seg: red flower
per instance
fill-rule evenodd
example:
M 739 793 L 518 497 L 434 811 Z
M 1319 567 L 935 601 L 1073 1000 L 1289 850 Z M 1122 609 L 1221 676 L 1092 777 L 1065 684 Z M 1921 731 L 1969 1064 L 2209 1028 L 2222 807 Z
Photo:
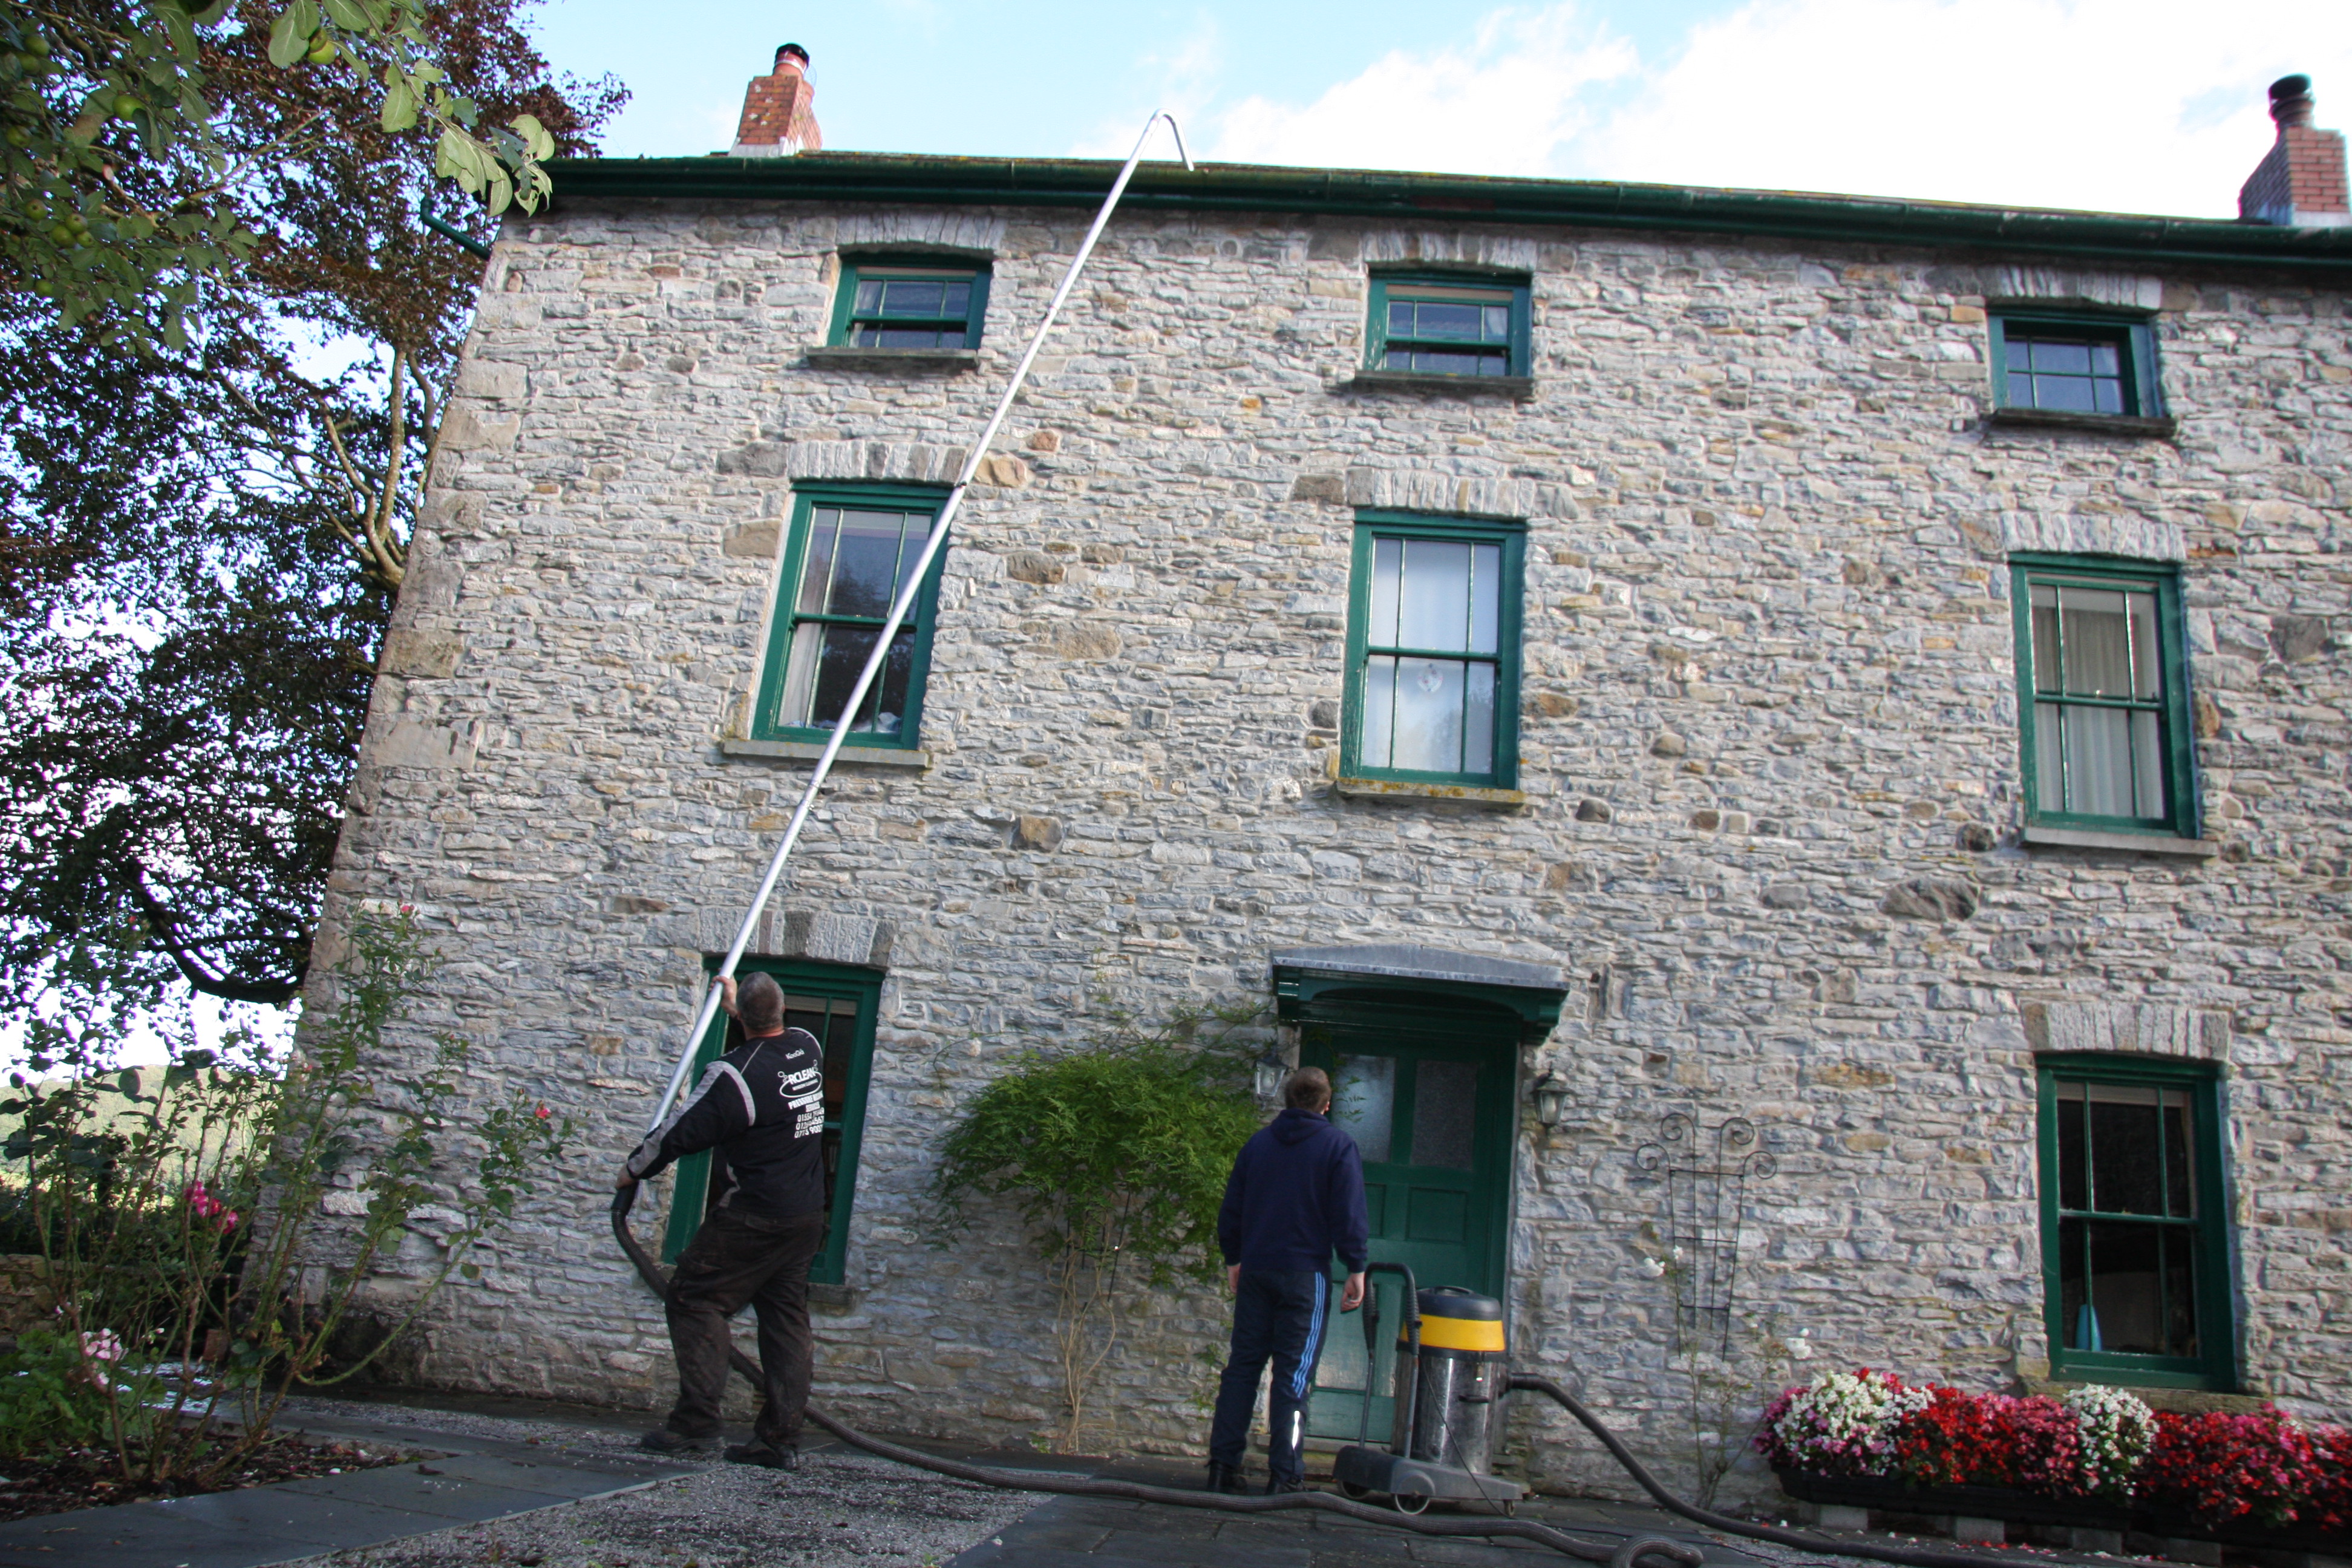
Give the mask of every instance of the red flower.
M 541 1105 L 537 1108 L 535 1114 L 538 1119 L 544 1121 L 551 1118 L 551 1112 L 548 1107 Z

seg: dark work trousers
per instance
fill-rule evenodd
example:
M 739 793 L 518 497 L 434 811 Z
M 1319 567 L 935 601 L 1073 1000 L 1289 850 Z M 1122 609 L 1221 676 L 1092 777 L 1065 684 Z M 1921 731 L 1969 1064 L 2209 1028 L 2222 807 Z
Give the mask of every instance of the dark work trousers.
M 1244 1271 L 1239 1276 L 1229 1359 L 1222 1373 L 1210 1440 L 1211 1460 L 1241 1469 L 1259 1377 L 1271 1358 L 1273 1372 L 1269 1405 L 1269 1472 L 1276 1481 L 1302 1479 L 1301 1444 L 1313 1381 L 1335 1302 L 1329 1280 L 1322 1271 Z
M 666 1425 L 679 1436 L 699 1438 L 718 1436 L 731 1342 L 729 1319 L 748 1304 L 755 1309 L 764 1386 L 754 1430 L 760 1440 L 780 1447 L 797 1444 L 812 1376 L 813 1344 L 807 1312 L 808 1270 L 824 1236 L 826 1216 L 822 1212 L 781 1218 L 756 1216 L 722 1209 L 710 1214 L 677 1261 L 667 1300 L 667 1316 L 678 1373 L 679 1393 Z

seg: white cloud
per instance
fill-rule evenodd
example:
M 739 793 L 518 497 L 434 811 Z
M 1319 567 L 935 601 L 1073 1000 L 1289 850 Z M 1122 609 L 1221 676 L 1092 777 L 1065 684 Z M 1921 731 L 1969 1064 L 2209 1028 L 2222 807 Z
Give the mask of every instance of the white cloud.
M 1252 96 L 1221 111 L 1203 131 L 1209 156 L 1223 160 L 1307 165 L 1533 175 L 1550 173 L 1556 149 L 1591 122 L 1588 89 L 1632 72 L 1637 61 L 1632 46 L 1581 20 L 1576 6 L 1557 6 L 1540 12 L 1496 11 L 1480 20 L 1467 47 L 1394 51 L 1303 107 Z
M 2352 125 L 2352 8 L 2336 0 L 2255 0 L 2229 8 L 2181 0 L 1759 0 L 1696 26 L 1663 58 L 1644 62 L 1584 5 L 1490 11 L 1464 43 L 1394 53 L 1305 103 L 1255 97 L 1216 106 L 1213 39 L 1163 62 L 1171 103 L 1210 105 L 1187 117 L 1196 153 L 1219 159 L 1319 166 L 1411 169 L 1822 191 L 2006 205 L 2234 216 L 2236 191 L 2273 139 L 2262 91 L 2274 77 L 2302 70 L 2316 79 L 2322 125 Z
M 1678 57 L 1647 82 L 1640 99 L 1572 152 L 1572 171 L 1581 176 L 1770 188 L 1795 188 L 1996 204 L 2234 216 L 2236 190 L 2273 140 L 2263 91 L 2276 76 L 2305 70 L 2352 111 L 2352 6 L 2281 0 L 2228 7 L 2158 0 L 1767 0 L 1693 30 Z

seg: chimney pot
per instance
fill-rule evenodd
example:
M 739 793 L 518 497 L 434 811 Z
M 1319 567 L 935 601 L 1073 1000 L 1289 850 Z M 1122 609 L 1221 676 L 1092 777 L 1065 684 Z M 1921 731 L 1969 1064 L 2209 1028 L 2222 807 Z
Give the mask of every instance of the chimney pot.
M 2240 191 L 2241 220 L 2284 226 L 2330 227 L 2352 226 L 2352 190 L 2347 190 L 2345 142 L 2342 133 L 2312 127 L 2314 102 L 2309 77 L 2297 74 L 2281 78 L 2268 88 L 2270 114 L 2278 127 L 2274 144 Z
M 2296 74 L 2284 77 L 2273 82 L 2269 88 L 2270 115 L 2280 127 L 2310 125 L 2314 108 L 2310 77 Z

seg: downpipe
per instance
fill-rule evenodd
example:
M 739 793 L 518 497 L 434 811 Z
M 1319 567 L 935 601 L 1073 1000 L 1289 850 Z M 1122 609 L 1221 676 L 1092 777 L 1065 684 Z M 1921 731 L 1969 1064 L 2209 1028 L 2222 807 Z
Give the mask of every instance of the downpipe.
M 992 1488 L 1050 1494 L 1110 1498 L 1232 1513 L 1317 1511 L 1428 1536 L 1522 1539 L 1586 1562 L 1622 1568 L 1698 1568 L 1703 1554 L 1691 1545 L 1656 1535 L 1635 1535 L 1620 1543 L 1581 1538 L 1526 1520 L 1408 1516 L 1317 1490 L 1259 1497 L 1196 1491 L 1117 1480 L 993 1468 L 944 1458 L 865 1435 L 812 1406 L 805 1410 L 806 1420 L 850 1447 L 887 1460 Z M 610 1209 L 614 1237 L 649 1289 L 665 1296 L 669 1283 L 657 1263 L 635 1237 L 627 1222 L 638 1187 L 634 1184 L 614 1194 Z M 763 1385 L 760 1367 L 740 1350 L 730 1347 L 730 1365 L 757 1391 Z M 1982 1559 L 1966 1559 L 1976 1568 L 1981 1568 Z

